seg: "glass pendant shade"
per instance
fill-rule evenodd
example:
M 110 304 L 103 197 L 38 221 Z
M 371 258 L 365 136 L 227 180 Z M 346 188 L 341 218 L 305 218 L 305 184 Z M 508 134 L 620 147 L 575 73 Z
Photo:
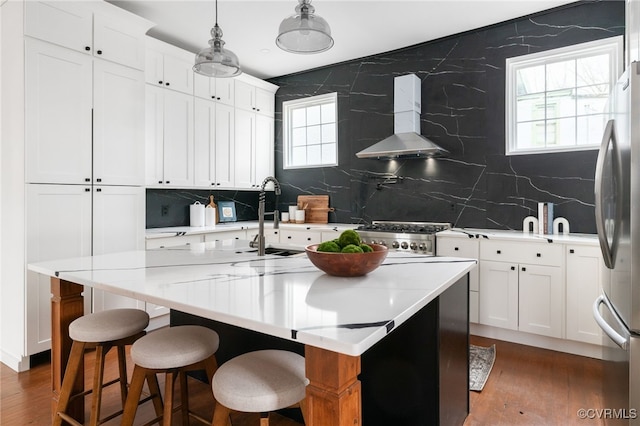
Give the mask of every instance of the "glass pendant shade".
M 222 39 L 223 33 L 217 22 L 217 0 L 216 2 L 216 22 L 214 26 L 211 30 L 211 38 L 208 43 L 209 47 L 202 49 L 196 56 L 193 71 L 204 76 L 219 78 L 225 78 L 232 77 L 242 74 L 240 67 L 238 57 L 231 51 L 223 47 L 225 43 Z
M 299 0 L 299 4 L 295 7 L 295 13 L 281 22 L 279 29 L 279 34 L 276 40 L 276 44 L 282 49 L 289 52 L 303 54 L 310 54 L 323 52 L 331 48 L 334 43 L 329 25 L 324 19 L 319 16 L 314 14 L 315 8 L 310 4 L 311 0 Z

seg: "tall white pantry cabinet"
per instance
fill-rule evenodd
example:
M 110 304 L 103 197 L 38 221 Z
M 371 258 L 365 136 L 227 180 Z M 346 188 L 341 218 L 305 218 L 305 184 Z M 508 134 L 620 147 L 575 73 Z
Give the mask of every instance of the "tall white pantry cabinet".
M 29 356 L 50 348 L 50 286 L 38 275 L 26 271 L 26 263 L 67 257 L 143 248 L 145 222 L 144 154 L 145 114 L 144 70 L 145 34 L 152 23 L 105 2 L 38 2 L 29 0 L 6 2 L 1 9 L 2 81 L 1 207 L 0 268 L 0 354 L 2 362 L 19 372 L 29 368 Z M 95 291 L 85 295 L 85 312 L 97 311 L 115 306 L 139 306 L 139 302 Z

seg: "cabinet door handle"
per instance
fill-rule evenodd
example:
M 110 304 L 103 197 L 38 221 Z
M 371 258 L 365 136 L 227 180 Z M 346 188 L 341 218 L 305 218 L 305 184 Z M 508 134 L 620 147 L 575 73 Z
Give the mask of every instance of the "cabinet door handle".
M 570 249 L 569 251 L 571 254 L 575 253 L 575 250 L 574 249 Z
M 157 82 L 162 85 L 163 83 L 163 81 L 161 80 Z
M 85 51 L 90 51 L 91 50 L 90 46 L 85 46 Z
M 91 178 L 85 178 L 85 182 L 90 182 L 91 180 Z
M 157 182 L 160 184 L 161 184 L 164 182 L 161 180 Z
M 293 237 L 289 236 L 286 238 L 290 239 Z
M 97 178 L 97 180 L 96 178 L 97 182 L 102 182 L 101 178 Z
M 90 192 L 90 188 L 85 188 L 85 192 Z
M 168 82 L 165 83 L 166 86 L 170 86 L 170 83 Z
M 526 271 L 526 268 L 524 267 L 522 267 L 522 271 Z
M 497 250 L 497 254 L 501 254 L 501 250 Z
M 100 192 L 103 190 L 101 188 L 97 188 L 96 191 L 96 192 Z
M 460 248 L 456 247 L 455 246 L 454 251 L 458 251 L 459 249 Z
M 541 253 L 536 253 L 536 257 L 541 257 Z
M 307 237 L 307 241 L 311 241 L 311 237 Z
M 166 184 L 170 184 L 170 181 L 165 181 Z
M 516 269 L 515 268 L 514 266 L 510 266 L 512 267 L 510 268 L 512 271 Z
M 103 53 L 102 50 L 97 50 L 97 54 L 100 55 Z

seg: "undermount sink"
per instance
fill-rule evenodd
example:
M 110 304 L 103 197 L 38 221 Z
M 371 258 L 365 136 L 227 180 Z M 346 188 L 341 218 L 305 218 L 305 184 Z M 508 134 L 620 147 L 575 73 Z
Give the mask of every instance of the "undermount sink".
M 284 249 L 272 247 L 269 247 L 265 248 L 265 255 L 289 256 L 299 254 L 305 252 L 301 250 Z M 244 252 L 247 253 L 257 253 L 258 251 L 256 248 L 255 250 L 251 250 Z

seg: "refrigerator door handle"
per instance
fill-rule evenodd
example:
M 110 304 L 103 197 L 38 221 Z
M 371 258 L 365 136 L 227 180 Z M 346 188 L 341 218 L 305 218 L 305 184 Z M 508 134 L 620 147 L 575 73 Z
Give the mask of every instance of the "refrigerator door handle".
M 613 309 L 610 303 L 604 295 L 600 295 L 593 304 L 593 317 L 602 330 L 606 333 L 609 338 L 615 342 L 618 346 L 624 350 L 628 350 L 629 336 L 624 336 L 620 334 L 607 323 L 600 313 L 599 306 L 603 303 L 612 314 L 620 326 L 624 329 L 626 328 Z
M 614 269 L 615 259 L 615 250 L 614 246 L 617 242 L 620 224 L 619 213 L 621 212 L 620 207 L 616 205 L 616 216 L 613 224 L 614 230 L 609 229 L 611 224 L 607 224 L 607 219 L 604 211 L 605 207 L 604 196 L 605 190 L 604 186 L 606 182 L 603 176 L 607 154 L 610 144 L 614 155 L 612 159 L 612 174 L 619 173 L 620 168 L 616 161 L 617 149 L 616 133 L 614 127 L 614 120 L 609 120 L 606 125 L 597 159 L 595 175 L 595 213 L 597 233 L 605 265 L 610 269 Z M 617 180 L 616 188 L 617 192 L 615 202 L 619 204 L 621 195 L 620 190 L 621 180 L 619 176 L 614 176 Z M 610 246 L 608 239 L 608 235 L 613 230 L 612 243 Z

